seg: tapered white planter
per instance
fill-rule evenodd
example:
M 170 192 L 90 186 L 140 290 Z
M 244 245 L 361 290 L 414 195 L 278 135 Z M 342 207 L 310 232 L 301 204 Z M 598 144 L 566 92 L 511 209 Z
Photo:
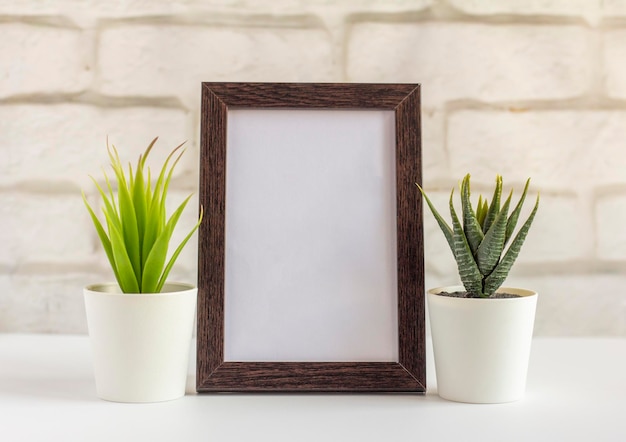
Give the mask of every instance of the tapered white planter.
M 188 363 L 196 308 L 197 289 L 190 285 L 178 283 L 166 283 L 161 294 L 123 294 L 116 283 L 90 285 L 84 289 L 84 294 L 88 326 L 93 356 L 97 395 L 102 399 L 119 402 L 157 402 L 175 399 L 184 395 L 188 370 Z
M 497 291 L 520 295 L 522 297 L 497 299 L 457 298 L 438 295 L 436 293 L 462 291 L 463 287 L 453 286 L 429 290 L 427 295 L 435 361 L 438 394 L 445 399 L 461 402 L 476 403 L 499 403 L 516 401 L 524 397 L 536 306 L 538 294 L 534 291 L 512 288 L 502 288 Z

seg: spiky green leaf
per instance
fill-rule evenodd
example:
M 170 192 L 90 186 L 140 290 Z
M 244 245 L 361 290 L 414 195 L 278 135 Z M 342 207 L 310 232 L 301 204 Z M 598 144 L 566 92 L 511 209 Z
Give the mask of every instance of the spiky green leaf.
M 118 282 L 121 288 L 124 293 L 140 293 L 140 288 L 136 278 L 132 264 L 130 260 L 124 238 L 122 233 L 109 218 L 109 216 L 105 211 L 105 215 L 109 228 L 112 252 L 117 270 L 118 274 Z
M 175 262 L 182 250 L 189 240 L 199 227 L 202 221 L 203 217 L 203 208 L 201 205 L 199 220 L 185 238 L 181 242 L 172 255 L 161 275 L 158 284 L 157 288 L 157 292 L 160 292 L 167 279 L 168 276 Z
M 168 192 L 169 186 L 173 173 L 174 170 L 176 166 L 185 152 L 185 149 L 183 149 L 176 158 L 174 162 L 170 168 L 165 181 L 163 185 L 161 198 L 164 202 L 165 200 Z M 179 147 L 183 145 L 181 143 L 181 145 Z
M 491 226 L 497 215 L 500 210 L 501 197 L 502 187 L 502 178 L 499 174 L 496 177 L 496 185 L 492 199 L 491 203 L 489 206 L 488 211 L 483 224 L 483 233 L 487 232 Z
M 104 174 L 106 184 L 109 192 L 108 197 L 102 192 L 101 193 L 102 197 L 104 201 L 110 201 L 110 203 L 114 211 L 117 218 L 119 219 L 119 213 L 117 212 L 117 208 L 116 201 L 112 186 L 108 176 L 104 170 L 103 171 L 103 176 Z M 97 182 L 92 178 L 96 184 L 98 186 Z
M 116 264 L 111 245 L 111 242 L 107 234 L 100 221 L 95 214 L 93 210 L 89 204 L 83 191 L 82 193 L 83 201 L 86 206 L 91 218 L 106 255 L 114 273 L 115 279 L 119 281 L 119 277 Z
M 485 236 L 483 241 L 479 247 L 476 259 L 478 266 L 483 278 L 491 274 L 498 263 L 503 252 L 504 248 L 505 235 L 507 223 L 507 217 L 512 195 L 512 191 Z
M 119 228 L 121 226 L 120 220 L 119 218 L 119 214 L 115 205 L 115 201 L 112 195 L 110 199 L 109 199 L 102 188 L 94 178 L 90 177 L 95 185 L 101 197 L 104 204 L 104 209 L 110 214 L 113 221 L 115 221 Z M 110 183 L 108 183 L 108 176 L 107 178 L 107 182 L 110 191 Z
M 155 137 L 148 146 L 141 157 L 140 158 L 140 162 L 138 167 L 139 167 L 143 170 L 146 161 L 153 147 L 157 141 L 159 137 Z
M 485 280 L 485 293 L 488 295 L 492 295 L 503 283 L 518 256 L 533 221 L 539 205 L 539 196 L 538 194 L 535 205 L 530 215 L 513 240 L 506 253 L 494 270 Z
M 486 210 L 483 210 L 483 200 L 482 195 L 479 195 L 479 198 L 477 203 L 476 212 L 476 218 L 478 222 L 482 233 L 482 227 L 486 214 Z
M 461 185 L 461 196 L 463 220 L 463 229 L 473 256 L 475 256 L 484 237 L 480 224 L 477 219 L 476 215 L 471 205 L 470 196 L 470 174 L 467 174 L 464 178 Z
M 175 154 L 185 143 L 181 143 L 168 155 L 161 169 L 154 188 L 148 200 L 148 210 L 147 217 L 149 221 L 146 225 L 142 246 L 142 262 L 145 263 L 158 237 L 166 226 L 165 200 L 171 174 L 178 161 L 174 162 L 168 173 L 168 164 Z
M 157 292 L 157 288 L 167 255 L 169 243 L 175 227 L 186 205 L 191 197 L 191 194 L 181 204 L 171 216 L 162 232 L 156 240 L 145 263 L 145 267 L 141 284 L 142 288 L 145 292 Z
M 123 243 L 125 247 L 126 253 L 130 260 L 138 287 L 140 281 L 139 277 L 141 274 L 141 260 L 139 246 L 139 237 L 136 213 L 131 194 L 132 187 L 120 185 L 118 191 L 119 213 L 122 226 Z M 120 164 L 120 166 L 116 171 L 119 184 L 124 174 Z
M 523 206 L 530 182 L 530 177 L 526 182 L 526 183 L 519 201 L 514 209 L 511 214 L 507 223 L 505 242 L 505 246 L 511 237 L 515 229 L 522 207 Z
M 453 233 L 451 228 L 439 213 L 420 185 L 416 184 L 427 203 L 430 209 L 445 237 L 447 241 L 452 252 L 454 253 L 454 244 Z
M 133 186 L 131 192 L 137 223 L 137 233 L 140 268 L 141 269 L 143 262 L 141 253 L 143 246 L 143 241 L 147 222 L 147 203 L 145 197 L 145 191 L 146 193 L 143 172 L 138 165 Z M 141 270 L 138 275 L 138 280 L 141 280 Z
M 182 151 L 175 159 L 175 154 L 182 145 L 177 146 L 169 155 L 153 189 L 149 167 L 146 178 L 144 170 L 147 158 L 157 140 L 156 137 L 140 156 L 135 171 L 130 163 L 127 168 L 123 167 L 117 149 L 107 141 L 107 149 L 118 186 L 117 201 L 110 181 L 105 173 L 108 196 L 97 182 L 93 180 L 104 203 L 103 211 L 106 221 L 106 227 L 99 221 L 83 195 L 85 203 L 119 284 L 123 292 L 153 292 L 161 289 L 173 265 L 183 248 L 197 229 L 202 219 L 202 214 L 196 225 L 176 249 L 166 266 L 165 259 L 173 231 L 189 199 L 185 200 L 168 220 L 165 209 L 167 192 L 174 169 L 182 155 Z M 168 169 L 168 163 L 174 158 L 172 166 Z M 143 285 L 144 279 L 148 281 L 145 288 Z M 145 276 L 147 271 L 152 276 Z
M 449 204 L 452 221 L 453 231 L 453 244 L 454 242 L 453 253 L 456 260 L 460 278 L 467 292 L 474 297 L 480 297 L 482 294 L 482 277 L 475 261 L 461 224 L 454 208 L 453 201 L 454 189 L 451 194 Z

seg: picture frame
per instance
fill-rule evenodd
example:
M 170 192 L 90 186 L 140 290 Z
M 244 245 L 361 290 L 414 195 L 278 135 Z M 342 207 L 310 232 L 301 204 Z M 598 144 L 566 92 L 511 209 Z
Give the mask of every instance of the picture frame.
M 202 83 L 199 203 L 204 207 L 205 218 L 198 231 L 197 392 L 426 392 L 422 203 L 416 183 L 421 183 L 420 87 L 416 84 Z M 283 232 L 294 230 L 294 205 L 283 204 L 281 198 L 291 198 L 292 184 L 300 185 L 299 175 L 285 173 L 285 166 L 315 177 L 331 168 L 337 186 L 331 185 L 320 198 L 324 202 L 335 196 L 335 186 L 351 199 L 324 206 L 324 217 L 342 216 L 343 206 L 356 206 L 347 220 L 339 219 L 339 223 L 362 225 L 354 215 L 364 209 L 381 223 L 372 225 L 376 233 L 381 225 L 392 225 L 391 242 L 369 232 L 365 254 L 371 262 L 377 262 L 376 250 L 394 250 L 391 272 L 380 271 L 383 289 L 373 291 L 378 298 L 360 303 L 358 290 L 337 290 L 330 302 L 324 297 L 324 290 L 309 288 L 311 279 L 301 284 L 302 292 L 310 291 L 313 295 L 297 299 L 292 304 L 290 296 L 299 296 L 300 290 L 288 291 L 272 303 L 256 294 L 257 287 L 284 280 L 271 277 L 273 260 L 267 257 L 268 245 L 279 243 L 290 252 L 291 241 L 282 241 Z M 324 240 L 335 224 L 321 230 L 317 224 L 304 229 L 303 242 L 313 229 L 324 244 L 348 237 L 345 244 L 361 247 L 365 237 L 350 233 Z M 336 280 L 336 268 L 344 266 L 350 271 L 363 263 L 348 250 L 346 255 L 334 256 L 328 280 Z M 393 344 L 388 339 L 368 348 L 380 332 L 359 340 L 359 334 L 379 322 L 384 335 L 393 323 Z M 305 335 L 299 330 L 303 321 L 293 321 L 285 330 L 280 319 L 306 314 L 315 331 Z M 360 168 L 360 142 L 348 141 L 347 153 L 342 157 L 345 140 L 354 138 L 371 147 L 369 166 Z M 316 218 L 316 186 L 302 185 L 314 193 L 297 206 Z M 337 298 L 347 297 L 348 312 L 336 319 L 336 306 L 326 311 L 326 302 L 332 303 Z M 259 223 L 276 232 L 271 242 L 257 244 Z M 291 155 L 291 146 L 311 145 L 304 152 L 313 160 L 301 167 L 298 154 Z M 265 328 L 278 329 L 281 345 L 264 345 Z M 322 267 L 308 263 L 303 268 L 317 273 L 314 281 L 327 281 Z M 338 353 L 324 360 L 329 340 L 340 343 Z M 361 196 L 360 182 L 370 183 L 376 198 Z M 246 330 L 261 310 L 269 319 L 256 325 L 256 331 Z M 377 322 L 378 303 L 383 302 L 381 312 L 390 306 L 394 313 Z M 343 185 L 346 171 L 363 174 L 354 179 L 357 185 Z M 326 339 L 308 358 L 307 351 L 316 347 L 310 343 L 323 333 Z M 391 158 L 392 167 L 378 167 L 376 157 Z M 294 278 L 297 287 L 299 271 L 281 272 L 287 279 Z M 294 261 L 311 259 L 305 246 Z M 315 144 L 318 137 L 327 137 L 332 147 Z M 366 281 L 379 265 L 361 273 Z M 250 178 L 248 174 L 263 169 L 257 181 Z M 246 253 L 255 255 L 253 267 L 246 261 Z M 344 331 L 346 322 L 358 325 L 350 332 Z M 362 317 L 351 313 L 364 303 Z M 389 182 L 396 200 L 387 197 Z M 255 214 L 266 210 L 271 221 Z M 276 185 L 275 176 L 290 179 Z M 300 303 L 309 306 L 304 313 L 297 309 Z M 254 211 L 241 204 L 254 201 Z M 309 164 L 318 164 L 319 170 L 310 172 Z M 355 278 L 348 278 L 348 285 L 352 288 Z M 328 158 L 337 153 L 341 161 Z M 293 259 L 283 258 L 288 267 Z M 363 350 L 351 350 L 363 343 Z M 257 359 L 257 349 L 265 349 Z M 396 287 L 391 297 L 389 287 Z M 247 287 L 239 292 L 234 287 Z

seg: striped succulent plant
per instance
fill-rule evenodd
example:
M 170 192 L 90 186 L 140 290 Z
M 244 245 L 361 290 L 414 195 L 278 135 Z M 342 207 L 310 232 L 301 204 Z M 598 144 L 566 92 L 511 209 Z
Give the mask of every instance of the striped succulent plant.
M 134 174 L 130 163 L 127 175 L 115 147 L 109 148 L 109 155 L 112 167 L 117 180 L 117 199 L 108 176 L 104 173 L 107 191 L 103 190 L 96 180 L 92 178 L 104 203 L 103 208 L 106 229 L 102 224 L 87 201 L 83 191 L 83 199 L 100 239 L 120 288 L 125 293 L 159 293 L 165 283 L 170 271 L 183 248 L 198 227 L 202 219 L 202 207 L 198 222 L 178 246 L 166 263 L 169 245 L 175 227 L 191 196 L 185 199 L 169 218 L 166 217 L 166 198 L 173 171 L 185 150 L 180 151 L 169 169 L 168 164 L 179 150 L 182 144 L 173 150 L 164 163 L 156 181 L 153 186 L 149 167 L 146 175 L 144 171 L 146 159 L 158 138 L 155 138 L 140 157 Z
M 513 190 L 501 207 L 502 177 L 498 175 L 491 204 L 480 195 L 475 210 L 470 203 L 470 174 L 463 178 L 460 186 L 462 210 L 462 224 L 457 215 L 453 203 L 454 188 L 451 193 L 449 205 L 452 221 L 451 228 L 438 212 L 422 188 L 418 185 L 439 226 L 443 232 L 456 260 L 460 277 L 468 296 L 485 298 L 492 296 L 505 280 L 519 253 L 537 211 L 539 203 L 539 194 L 530 215 L 514 237 L 513 234 L 526 196 L 530 180 L 528 178 L 519 202 L 508 216 Z M 505 253 L 505 249 L 511 238 L 513 239 Z

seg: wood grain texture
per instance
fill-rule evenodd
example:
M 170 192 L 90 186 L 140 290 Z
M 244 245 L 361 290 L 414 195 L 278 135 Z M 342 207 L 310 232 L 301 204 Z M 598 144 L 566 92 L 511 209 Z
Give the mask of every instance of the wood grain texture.
M 291 392 L 309 391 L 314 392 L 413 392 L 417 386 L 416 380 L 399 363 L 326 363 L 322 362 L 310 363 L 226 362 L 203 384 L 203 391 L 230 392 L 244 391 L 251 392 L 277 391 L 279 385 L 280 391 Z
M 203 87 L 209 90 L 230 107 L 265 108 L 357 109 L 361 108 L 378 109 L 393 109 L 418 86 L 414 84 L 354 84 L 312 83 L 203 83 Z
M 206 211 L 206 220 L 199 229 L 198 293 L 197 392 L 405 392 L 424 393 L 426 384 L 422 209 L 416 184 L 421 182 L 420 94 L 418 84 L 342 84 L 202 83 L 200 201 Z M 399 361 L 382 363 L 368 362 L 224 362 L 224 311 L 226 168 L 227 139 L 226 132 L 229 108 L 358 109 L 395 109 L 396 125 L 396 166 L 398 278 L 398 327 Z
M 418 89 L 405 98 L 396 108 L 396 196 L 397 202 L 398 308 L 400 363 L 419 379 L 425 379 L 425 353 L 414 350 L 415 343 L 425 343 L 425 337 L 424 316 L 425 318 L 424 293 L 423 231 L 421 199 L 416 183 L 421 184 L 421 144 L 420 97 Z M 420 299 L 419 303 L 414 301 Z
M 201 158 L 199 196 L 200 204 L 205 207 L 205 221 L 199 226 L 198 299 L 198 316 L 197 349 L 205 349 L 197 360 L 197 379 L 211 373 L 223 363 L 224 282 L 225 220 L 226 152 L 227 106 L 209 91 L 203 90 L 201 112 L 203 116 L 203 122 L 201 130 Z

